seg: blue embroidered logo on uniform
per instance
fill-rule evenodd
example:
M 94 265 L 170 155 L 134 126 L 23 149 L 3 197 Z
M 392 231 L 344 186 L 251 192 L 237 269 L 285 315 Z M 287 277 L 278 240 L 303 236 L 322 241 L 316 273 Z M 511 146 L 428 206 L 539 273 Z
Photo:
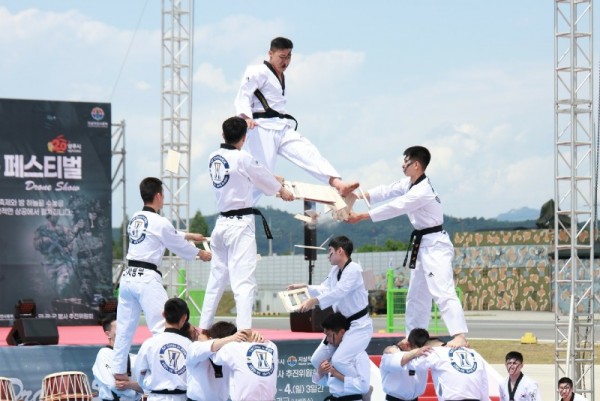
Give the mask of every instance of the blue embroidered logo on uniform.
M 219 155 L 215 155 L 209 162 L 209 170 L 213 184 L 214 188 L 220 188 L 224 186 L 228 182 L 229 178 L 229 164 L 223 156 Z
M 169 343 L 162 346 L 159 353 L 160 362 L 162 367 L 170 373 L 180 375 L 186 372 L 185 360 L 186 356 L 186 352 L 184 348 L 178 344 L 173 343 Z
M 254 374 L 261 376 L 270 376 L 274 371 L 274 361 L 273 356 L 274 350 L 261 344 L 255 344 L 249 348 L 246 358 L 247 365 Z
M 452 367 L 456 370 L 462 373 L 469 374 L 474 373 L 477 369 L 477 363 L 475 360 L 474 354 L 466 349 L 461 347 L 462 348 L 451 348 L 448 353 L 449 358 L 451 362 Z
M 140 214 L 133 217 L 130 221 L 128 227 L 128 233 L 131 244 L 139 244 L 145 239 L 146 235 L 146 230 L 148 226 L 148 220 L 146 216 L 142 214 Z

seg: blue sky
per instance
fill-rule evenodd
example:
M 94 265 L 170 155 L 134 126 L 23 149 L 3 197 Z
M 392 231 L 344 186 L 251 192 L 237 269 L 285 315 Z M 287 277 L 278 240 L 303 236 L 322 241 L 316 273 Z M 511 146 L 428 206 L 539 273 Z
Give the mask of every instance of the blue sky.
M 442 200 L 446 214 L 458 217 L 493 217 L 508 210 L 525 206 L 537 209 L 553 195 L 554 114 L 553 74 L 554 2 L 535 0 L 376 1 L 370 2 L 349 0 L 261 1 L 228 0 L 217 2 L 195 2 L 194 79 L 191 208 L 207 215 L 216 212 L 207 169 L 207 155 L 220 144 L 220 123 L 234 113 L 233 100 L 245 65 L 261 62 L 266 56 L 271 38 L 285 35 L 294 41 L 293 61 L 287 72 L 289 111 L 300 121 L 299 131 L 313 141 L 345 178 L 358 180 L 367 188 L 401 178 L 402 151 L 409 146 L 419 144 L 429 147 L 433 158 L 427 172 Z M 160 176 L 160 68 L 161 2 L 157 0 L 53 1 L 0 1 L 0 42 L 5 54 L 0 67 L 3 83 L 0 96 L 8 98 L 112 102 L 113 122 L 127 120 L 128 215 L 140 208 L 137 184 L 146 175 Z M 291 180 L 313 182 L 313 178 L 281 159 L 275 172 Z M 280 200 L 263 198 L 261 205 L 270 205 L 295 213 L 303 210 L 300 202 L 285 206 Z M 114 194 L 114 222 L 121 223 L 120 194 Z M 596 72 L 598 48 L 595 44 Z

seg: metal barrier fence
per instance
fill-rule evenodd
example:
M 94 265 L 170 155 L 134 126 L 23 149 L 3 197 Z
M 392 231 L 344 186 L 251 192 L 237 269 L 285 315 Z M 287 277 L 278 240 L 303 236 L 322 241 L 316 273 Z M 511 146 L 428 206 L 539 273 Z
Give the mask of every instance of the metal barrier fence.
M 398 331 L 405 332 L 405 319 L 406 301 L 408 288 L 399 288 L 395 286 L 395 277 L 393 269 L 388 269 L 387 274 L 387 321 L 386 319 L 387 332 L 392 333 Z M 432 314 L 429 326 L 427 329 L 431 334 L 438 334 L 442 332 L 447 332 L 445 325 L 440 317 L 439 311 L 436 303 L 432 301 Z M 456 289 L 459 300 L 462 302 L 462 290 L 457 287 Z

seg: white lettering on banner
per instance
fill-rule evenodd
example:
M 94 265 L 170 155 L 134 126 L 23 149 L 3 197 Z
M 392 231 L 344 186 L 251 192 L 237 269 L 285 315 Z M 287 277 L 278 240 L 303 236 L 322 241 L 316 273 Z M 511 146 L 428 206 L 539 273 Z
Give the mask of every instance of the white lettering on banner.
M 36 401 L 40 399 L 41 393 L 41 389 L 35 392 L 25 389 L 22 381 L 18 378 L 10 378 L 10 380 L 14 386 L 14 390 L 17 400 L 24 401 Z
M 29 180 L 25 182 L 25 190 L 28 191 L 52 191 L 52 186 L 50 185 L 38 185 L 33 181 Z
M 78 180 L 82 179 L 82 156 L 62 156 L 48 155 L 43 157 L 43 163 L 38 162 L 36 155 L 32 155 L 27 163 L 25 163 L 25 156 L 21 155 L 8 155 L 4 154 L 4 176 L 18 178 L 52 178 Z
M 28 191 L 70 191 L 75 192 L 80 191 L 80 187 L 76 185 L 72 185 L 67 182 L 60 181 L 56 183 L 56 185 L 53 189 L 52 185 L 47 184 L 45 185 L 37 185 L 33 180 L 29 180 L 25 182 L 25 190 Z M 54 207 L 58 207 L 55 204 Z
M 81 187 L 77 186 L 71 185 L 67 182 L 63 182 L 61 181 L 56 184 L 56 191 L 79 191 Z

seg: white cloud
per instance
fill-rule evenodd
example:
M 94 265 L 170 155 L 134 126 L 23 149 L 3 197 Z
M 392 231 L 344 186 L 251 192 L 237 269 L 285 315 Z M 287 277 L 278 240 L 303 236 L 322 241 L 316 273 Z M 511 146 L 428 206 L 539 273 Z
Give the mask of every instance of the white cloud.
M 194 83 L 202 85 L 221 93 L 234 93 L 237 89 L 237 80 L 235 83 L 231 82 L 227 82 L 223 70 L 208 63 L 203 63 L 199 65 L 194 73 L 193 78 Z

